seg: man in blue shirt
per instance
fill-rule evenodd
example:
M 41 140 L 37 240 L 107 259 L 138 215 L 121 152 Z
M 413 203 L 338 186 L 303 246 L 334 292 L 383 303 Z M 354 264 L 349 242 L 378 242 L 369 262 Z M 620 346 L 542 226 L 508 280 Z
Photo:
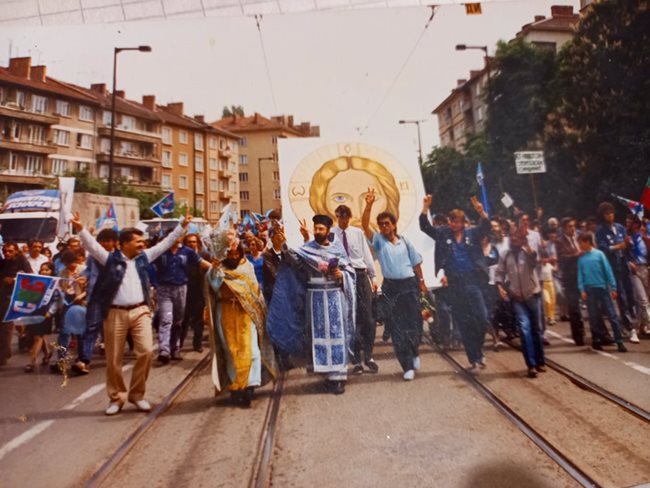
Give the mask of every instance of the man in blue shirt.
M 419 300 L 419 293 L 426 293 L 427 289 L 423 278 L 421 267 L 422 258 L 409 241 L 397 233 L 397 217 L 389 212 L 382 212 L 377 215 L 377 223 L 380 233 L 374 232 L 370 226 L 370 214 L 376 197 L 374 188 L 369 188 L 365 198 L 366 204 L 362 217 L 362 225 L 366 238 L 371 242 L 381 267 L 384 279 L 381 286 L 384 298 L 386 301 L 385 320 L 391 331 L 395 353 L 404 373 L 403 378 L 407 381 L 413 380 L 416 372 L 420 367 L 420 360 L 418 350 L 422 332 L 422 318 Z
M 194 250 L 182 245 L 182 239 L 180 239 L 154 263 L 158 282 L 157 295 L 157 305 L 159 316 L 159 328 L 158 332 L 159 350 L 158 361 L 163 364 L 167 364 L 170 359 L 178 360 L 182 359 L 180 352 L 180 340 L 182 332 L 182 324 L 185 312 L 187 293 L 187 286 L 190 266 L 197 265 L 206 270 L 211 264 L 207 261 L 202 259 Z
M 428 214 L 432 201 L 432 195 L 427 195 L 423 201 L 422 213 L 419 218 L 420 229 L 435 240 L 436 248 L 440 248 L 436 255 L 442 261 L 435 266 L 445 269 L 453 323 L 458 326 L 470 365 L 469 372 L 477 375 L 479 368 L 486 367 L 482 349 L 488 319 L 487 310 L 481 289 L 481 282 L 488 282 L 487 269 L 481 243 L 482 238 L 491 232 L 488 217 L 477 197 L 472 197 L 472 205 L 481 218 L 478 226 L 470 229 L 465 229 L 465 213 L 459 209 L 452 210 L 449 214 L 449 222 L 447 226 L 434 227 L 430 224 Z

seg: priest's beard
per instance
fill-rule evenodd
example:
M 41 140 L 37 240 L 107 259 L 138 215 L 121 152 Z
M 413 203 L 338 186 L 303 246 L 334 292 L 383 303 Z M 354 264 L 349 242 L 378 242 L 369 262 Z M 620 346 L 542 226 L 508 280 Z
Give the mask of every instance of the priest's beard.
M 314 240 L 320 245 L 325 245 L 325 242 L 326 244 L 328 240 L 328 236 L 327 234 L 323 235 L 319 234 L 314 234 Z
M 229 253 L 228 257 L 222 261 L 223 266 L 228 269 L 232 270 L 236 269 L 239 265 L 243 256 L 243 249 L 240 243 L 234 256 L 230 256 L 231 253 Z

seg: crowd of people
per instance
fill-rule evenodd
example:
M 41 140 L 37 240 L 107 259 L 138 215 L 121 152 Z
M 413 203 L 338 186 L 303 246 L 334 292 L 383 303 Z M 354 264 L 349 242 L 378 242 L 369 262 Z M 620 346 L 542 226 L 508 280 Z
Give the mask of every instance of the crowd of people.
M 421 366 L 419 349 L 423 336 L 422 298 L 431 296 L 422 271 L 422 256 L 406 236 L 399 232 L 398 216 L 388 210 L 378 214 L 374 223 L 370 218 L 376 198 L 374 189 L 368 188 L 360 228 L 351 226 L 352 210 L 343 204 L 335 209 L 335 221 L 327 214 L 315 214 L 311 234 L 306 222 L 300 222 L 304 244 L 296 249 L 288 248 L 279 210 L 251 229 L 229 224 L 200 234 L 187 233 L 190 215 L 164 237 L 146 236 L 136 228 L 103 229 L 93 236 L 75 214 L 71 221 L 76 234 L 60 245 L 55 255 L 38 239 L 21 248 L 17 243 L 4 242 L 0 264 L 0 313 L 4 318 L 18 272 L 60 277 L 60 285 L 42 310 L 43 322 L 17 327 L 20 348 L 29 350 L 29 361 L 23 368 L 29 374 L 41 366 L 65 373 L 68 364 L 77 375 L 89 374 L 93 355 L 102 350 L 106 358 L 107 416 L 119 413 L 127 401 L 143 412 L 152 409 L 144 394 L 157 343 L 157 362 L 162 366 L 181 359 L 185 339 L 191 335 L 193 351 L 202 352 L 205 341 L 210 345 L 214 391 L 229 391 L 235 405 L 250 406 L 256 388 L 277 377 L 279 370 L 302 366 L 325 377 L 325 388 L 335 394 L 343 394 L 349 374 L 379 373 L 373 354 L 378 323 L 384 326 L 383 340 L 391 341 L 405 381 L 413 380 Z M 586 345 L 582 309 L 587 309 L 592 349 L 615 344 L 618 352 L 626 352 L 625 339 L 638 344 L 640 335 L 650 335 L 650 285 L 648 269 L 648 222 L 630 213 L 623 224 L 615 223 L 615 209 L 608 201 L 598 205 L 597 216 L 579 222 L 572 216 L 545 218 L 540 209 L 533 215 L 518 211 L 509 217 L 489 216 L 477 198 L 471 200 L 474 222 L 460 209 L 432 215 L 433 197 L 425 196 L 419 220 L 420 230 L 435 241 L 435 272 L 441 286 L 434 288 L 436 319 L 430 335 L 443 349 L 461 341 L 472 375 L 486 367 L 484 337 L 491 335 L 495 351 L 504 345 L 501 339 L 519 337 L 528 377 L 545 371 L 545 330 L 560 320 L 569 321 L 575 346 Z M 0 366 L 6 364 L 12 352 L 13 324 L 4 322 L 0 326 Z M 122 367 L 127 343 L 136 356 L 129 387 L 124 382 Z M 53 331 L 58 334 L 54 352 L 46 339 Z

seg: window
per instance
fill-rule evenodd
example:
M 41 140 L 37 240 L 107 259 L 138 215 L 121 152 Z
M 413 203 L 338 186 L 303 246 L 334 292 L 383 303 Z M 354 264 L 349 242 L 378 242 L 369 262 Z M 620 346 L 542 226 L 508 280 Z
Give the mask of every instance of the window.
M 32 96 L 32 112 L 44 114 L 46 112 L 47 108 L 47 98 L 41 96 L 33 95 Z
M 109 166 L 107 165 L 100 165 L 99 170 L 99 177 L 103 179 L 106 178 L 108 178 L 109 174 Z
M 230 192 L 234 194 L 237 193 L 237 183 L 234 181 L 230 181 Z
M 196 209 L 200 211 L 204 211 L 204 199 L 199 197 L 197 197 L 196 200 Z
M 108 126 L 112 125 L 111 124 L 112 114 L 110 111 L 103 111 L 102 117 L 102 121 L 103 125 Z
M 172 144 L 172 132 L 171 128 L 167 127 L 163 127 L 162 132 L 162 142 L 166 144 Z
M 212 170 L 218 170 L 218 163 L 216 158 L 209 158 L 209 169 Z
M 182 208 L 187 208 L 188 206 L 188 202 L 187 198 L 183 198 L 179 199 L 179 207 Z
M 2 132 L 3 137 L 11 139 L 16 141 L 19 140 L 21 131 L 21 126 L 14 122 L 9 122 L 11 123 L 6 123 Z
M 240 213 L 240 218 L 242 218 L 242 220 L 245 216 L 249 215 L 250 211 L 248 210 L 241 210 Z
M 77 134 L 77 146 L 84 149 L 92 149 L 93 143 L 93 139 L 91 135 L 85 134 Z
M 182 166 L 188 166 L 188 155 L 185 153 L 179 153 L 179 165 Z
M 70 132 L 61 130 L 55 130 L 55 135 L 54 139 L 56 144 L 62 146 L 69 146 Z
M 242 182 L 247 182 L 248 180 L 248 176 L 249 176 L 247 172 L 242 172 L 240 173 L 239 174 L 239 181 Z
M 203 172 L 204 170 L 204 163 L 203 156 L 201 155 L 195 155 L 195 162 L 194 160 L 195 166 L 195 170 L 199 172 Z
M 167 174 L 163 174 L 162 177 L 161 181 L 161 185 L 163 189 L 172 189 L 172 179 L 171 175 Z
M 87 172 L 89 169 L 89 164 L 85 162 L 77 161 L 76 166 L 76 171 L 81 172 Z
M 226 171 L 227 169 L 227 163 L 226 163 L 223 161 L 219 161 L 219 171 Z
M 229 166 L 229 171 L 234 174 L 235 173 L 237 173 L 237 165 L 234 161 L 230 161 Z
M 44 128 L 41 126 L 30 125 L 28 128 L 28 142 L 35 144 L 42 144 L 44 141 Z
M 10 152 L 10 159 L 9 168 L 10 172 L 16 172 L 18 167 L 18 155 Z
M 247 165 L 248 163 L 248 156 L 246 155 L 239 155 L 239 164 L 243 165 Z
M 194 136 L 194 143 L 195 149 L 199 150 L 203 150 L 203 135 L 200 133 L 195 133 Z
M 208 144 L 210 149 L 216 149 L 217 147 L 217 139 L 218 138 L 210 136 L 208 140 Z
M 94 119 L 94 113 L 93 109 L 87 106 L 81 105 L 79 107 L 79 119 L 84 121 L 88 121 L 92 122 Z M 109 125 L 110 123 L 110 114 L 109 116 Z
M 123 115 L 121 121 L 121 127 L 126 130 L 134 130 L 136 127 L 136 122 L 135 118 L 131 116 Z
M 43 158 L 40 156 L 28 155 L 26 158 L 25 173 L 31 175 L 42 174 Z
M 216 201 L 210 201 L 210 212 L 215 213 L 219 211 L 218 204 L 218 202 Z
M 249 192 L 247 191 L 240 191 L 240 200 L 243 201 L 248 201 L 249 199 Z
M 218 180 L 213 178 L 209 180 L 209 187 L 210 191 L 218 191 Z
M 126 141 L 122 141 L 121 144 L 121 152 L 123 155 L 132 156 L 136 155 L 134 143 Z
M 274 171 L 273 174 L 273 181 L 279 181 L 280 179 L 280 172 L 278 171 Z
M 22 108 L 26 107 L 25 106 L 25 93 L 21 91 L 16 91 L 16 103 Z
M 52 174 L 58 175 L 62 175 L 67 171 L 68 165 L 68 161 L 61 159 L 53 159 L 52 162 L 51 170 Z
M 275 189 L 274 192 L 274 199 L 277 200 L 281 200 L 281 193 L 280 189 Z
M 162 167 L 167 168 L 172 168 L 172 157 L 171 151 L 166 150 L 162 150 Z
M 221 180 L 219 180 L 219 191 L 225 191 L 227 186 L 225 181 Z
M 188 133 L 185 131 L 180 131 L 179 134 L 179 142 L 182 144 L 187 144 L 188 137 Z
M 195 180 L 195 190 L 197 194 L 203 194 L 204 192 L 204 181 L 203 177 L 196 177 Z
M 272 143 L 273 145 L 277 145 L 278 138 L 276 137 L 278 136 L 272 136 Z
M 66 116 L 66 117 L 70 116 L 70 106 L 68 102 L 66 101 L 61 100 L 57 100 L 56 103 L 56 113 L 60 115 L 61 116 Z
M 179 188 L 182 189 L 187 189 L 188 187 L 188 180 L 187 176 L 181 175 L 179 177 Z
M 247 145 L 247 138 L 245 137 L 241 137 L 239 141 L 239 145 L 242 147 L 246 147 Z
M 100 141 L 100 153 L 108 154 L 110 151 L 110 139 L 102 138 Z

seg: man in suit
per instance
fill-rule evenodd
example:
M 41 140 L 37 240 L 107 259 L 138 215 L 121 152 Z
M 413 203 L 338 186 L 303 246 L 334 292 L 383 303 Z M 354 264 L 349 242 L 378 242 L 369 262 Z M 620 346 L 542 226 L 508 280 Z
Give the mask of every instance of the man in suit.
M 572 337 L 577 346 L 584 346 L 584 325 L 582 321 L 580 310 L 577 274 L 577 265 L 578 259 L 582 254 L 578 245 L 576 237 L 576 220 L 571 217 L 566 217 L 561 221 L 562 233 L 556 244 L 557 257 L 562 277 L 562 283 L 565 291 L 569 314 Z

